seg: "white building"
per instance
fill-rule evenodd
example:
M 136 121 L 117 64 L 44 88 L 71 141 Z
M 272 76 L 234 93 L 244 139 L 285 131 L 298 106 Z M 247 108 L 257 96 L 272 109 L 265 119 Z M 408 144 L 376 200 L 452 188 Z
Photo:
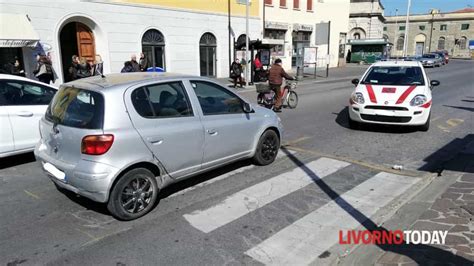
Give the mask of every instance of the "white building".
M 67 70 L 71 63 L 71 56 L 77 54 L 93 62 L 95 54 L 100 54 L 104 63 L 104 73 L 119 72 L 123 66 L 124 61 L 130 60 L 130 56 L 144 51 L 148 56 L 149 63 L 164 68 L 169 72 L 177 72 L 185 74 L 225 77 L 229 74 L 229 54 L 233 47 L 229 47 L 228 10 L 227 0 L 202 1 L 197 4 L 193 1 L 168 1 L 158 0 L 154 1 L 104 0 L 29 0 L 0 0 L 0 17 L 9 14 L 10 24 L 0 26 L 0 59 L 4 65 L 16 55 L 23 60 L 26 72 L 30 78 L 36 65 L 35 58 L 37 53 L 49 54 L 58 77 L 57 85 L 65 80 Z M 234 33 L 238 36 L 245 33 L 245 7 L 232 0 L 231 23 Z M 261 39 L 262 25 L 259 16 L 259 9 L 258 5 L 252 5 L 250 21 L 250 39 Z
M 351 0 L 350 3 L 349 39 L 380 39 L 384 38 L 383 31 L 385 19 L 384 16 L 384 8 L 380 0 Z

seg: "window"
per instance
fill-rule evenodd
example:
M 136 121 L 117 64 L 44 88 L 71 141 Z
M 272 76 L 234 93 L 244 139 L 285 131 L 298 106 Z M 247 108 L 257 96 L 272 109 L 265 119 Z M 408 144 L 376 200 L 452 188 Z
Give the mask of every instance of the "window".
M 420 67 L 402 67 L 404 66 L 396 67 L 377 66 L 371 68 L 365 78 L 361 83 L 364 84 L 390 85 L 424 85 L 423 73 Z
M 468 30 L 469 28 L 469 24 L 462 24 L 461 26 L 461 30 Z
M 419 28 L 419 30 L 424 31 L 425 30 L 425 26 L 424 25 L 420 25 Z
M 387 31 L 387 27 L 385 27 L 387 26 L 383 27 L 383 31 Z
M 440 31 L 446 31 L 447 30 L 447 26 L 448 25 L 444 24 L 440 26 Z
M 181 82 L 171 82 L 169 83 L 163 83 L 147 86 L 134 90 L 131 96 L 133 105 L 138 113 L 145 118 L 164 118 L 179 117 L 192 116 L 193 114 L 190 103 L 184 88 Z
M 25 105 L 48 105 L 53 98 L 56 91 L 51 88 L 23 81 L 13 81 L 5 80 L 0 83 L 0 106 L 6 105 L 10 106 Z
M 396 49 L 400 51 L 403 50 L 404 44 L 404 37 L 400 36 L 397 40 Z
M 280 0 L 280 7 L 286 7 L 286 0 Z
M 142 38 L 142 50 L 148 60 L 148 67 L 159 67 L 165 69 L 165 39 L 163 35 L 160 31 L 154 29 L 150 29 L 145 32 Z
M 307 11 L 312 11 L 313 9 L 312 0 L 307 0 Z
M 272 5 L 272 0 L 265 0 L 265 4 L 268 5 Z
M 281 40 L 285 40 L 285 36 L 287 31 L 285 30 L 266 29 L 265 32 L 264 38 Z M 274 56 L 278 57 L 279 56 L 284 56 L 284 46 L 283 44 L 281 45 L 277 45 L 272 48 L 271 49 L 271 55 Z
M 458 41 L 459 49 L 464 50 L 467 48 L 467 38 L 463 36 L 464 37 L 461 37 Z
M 299 9 L 300 8 L 299 5 L 299 0 L 293 0 L 293 8 L 295 9 Z
M 438 50 L 444 50 L 445 48 L 445 41 L 446 41 L 444 37 L 440 37 L 438 41 Z
M 204 81 L 192 81 L 191 83 L 202 109 L 204 115 L 215 115 L 228 114 L 243 113 L 243 103 L 241 99 L 226 89 L 216 84 Z
M 404 31 L 406 27 L 404 26 L 399 26 L 399 30 L 402 31 Z
M 360 33 L 354 33 L 353 36 L 353 38 L 357 40 L 360 39 Z
M 70 127 L 89 129 L 99 129 L 103 127 L 104 113 L 104 98 L 101 93 L 72 87 L 62 87 L 53 99 L 46 112 L 45 117 L 48 121 Z

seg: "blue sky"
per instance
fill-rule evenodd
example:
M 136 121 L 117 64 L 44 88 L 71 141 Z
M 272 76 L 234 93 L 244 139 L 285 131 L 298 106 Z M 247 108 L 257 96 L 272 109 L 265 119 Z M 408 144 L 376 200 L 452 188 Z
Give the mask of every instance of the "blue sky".
M 441 12 L 448 12 L 465 8 L 469 5 L 474 8 L 474 0 L 412 0 L 410 11 L 410 14 L 419 14 L 428 13 L 430 9 L 435 8 L 441 10 Z M 385 8 L 385 16 L 391 16 L 395 15 L 395 11 L 398 7 L 398 14 L 406 15 L 407 4 L 408 0 L 381 0 L 381 1 Z

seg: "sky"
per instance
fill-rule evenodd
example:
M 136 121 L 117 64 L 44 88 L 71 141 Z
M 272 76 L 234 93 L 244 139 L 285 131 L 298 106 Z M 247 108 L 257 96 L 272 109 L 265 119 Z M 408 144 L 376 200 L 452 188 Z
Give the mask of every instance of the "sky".
M 428 13 L 430 9 L 438 9 L 442 12 L 448 12 L 457 10 L 465 8 L 470 6 L 474 8 L 474 0 L 412 0 L 411 3 L 410 14 L 424 14 Z M 408 0 L 380 0 L 385 8 L 384 12 L 385 16 L 394 16 L 397 8 L 398 8 L 398 14 L 401 15 L 401 14 L 406 15 L 407 6 Z

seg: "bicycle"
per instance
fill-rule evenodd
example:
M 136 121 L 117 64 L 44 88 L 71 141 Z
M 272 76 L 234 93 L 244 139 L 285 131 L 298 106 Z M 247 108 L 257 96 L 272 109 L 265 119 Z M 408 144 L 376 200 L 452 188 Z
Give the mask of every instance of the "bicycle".
M 276 99 L 276 93 L 270 89 L 270 85 L 265 83 L 256 84 L 256 89 L 258 94 L 257 101 L 259 105 L 273 110 L 275 105 Z M 292 109 L 296 108 L 298 101 L 298 96 L 295 90 L 297 86 L 297 80 L 287 80 L 284 87 L 281 91 L 282 102 L 282 106 Z

